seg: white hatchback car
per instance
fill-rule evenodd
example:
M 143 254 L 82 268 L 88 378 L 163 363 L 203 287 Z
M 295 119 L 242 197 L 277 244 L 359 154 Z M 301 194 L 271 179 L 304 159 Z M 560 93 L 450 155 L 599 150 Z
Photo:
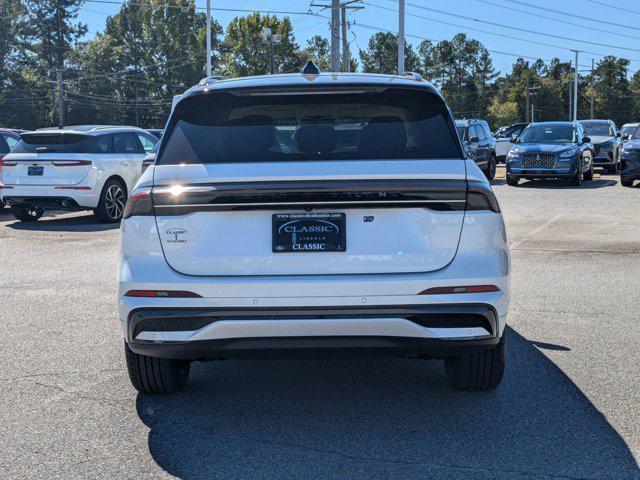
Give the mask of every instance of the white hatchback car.
M 142 393 L 165 393 L 180 390 L 187 381 L 191 362 L 231 358 L 304 354 L 379 354 L 444 359 L 449 383 L 462 390 L 494 389 L 502 380 L 505 352 L 504 335 L 510 288 L 510 260 L 502 214 L 488 181 L 473 160 L 465 158 L 450 112 L 435 88 L 418 77 L 362 74 L 288 74 L 215 81 L 191 88 L 180 99 L 171 115 L 154 164 L 146 170 L 127 203 L 122 223 L 119 280 L 119 313 L 124 333 L 127 364 L 132 384 Z
M 15 217 L 22 221 L 35 221 L 47 210 L 73 210 L 92 209 L 100 222 L 118 222 L 121 218 L 127 196 L 141 175 L 143 160 L 157 142 L 156 138 L 144 130 L 134 127 L 90 126 L 75 126 L 62 129 L 49 128 L 21 134 L 21 139 L 0 162 L 0 196 L 6 205 L 10 207 Z

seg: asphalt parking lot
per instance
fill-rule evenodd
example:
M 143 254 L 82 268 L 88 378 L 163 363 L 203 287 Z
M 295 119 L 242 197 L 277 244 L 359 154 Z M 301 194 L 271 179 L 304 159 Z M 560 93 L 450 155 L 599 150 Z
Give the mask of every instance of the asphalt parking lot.
M 3 329 L 0 338 L 0 478 L 148 478 L 165 477 L 238 479 L 279 478 L 487 478 L 640 479 L 640 188 L 622 188 L 614 175 L 604 175 L 578 188 L 550 182 L 522 183 L 519 188 L 507 187 L 501 178 L 493 182 L 507 221 L 513 259 L 513 288 L 506 377 L 500 388 L 491 393 L 460 393 L 446 388 L 441 363 L 401 359 L 354 359 L 238 360 L 195 365 L 186 391 L 170 397 L 138 396 L 127 379 L 115 301 L 118 229 L 95 223 L 90 214 L 48 215 L 31 227 L 16 223 L 6 210 L 0 214 L 0 309 Z

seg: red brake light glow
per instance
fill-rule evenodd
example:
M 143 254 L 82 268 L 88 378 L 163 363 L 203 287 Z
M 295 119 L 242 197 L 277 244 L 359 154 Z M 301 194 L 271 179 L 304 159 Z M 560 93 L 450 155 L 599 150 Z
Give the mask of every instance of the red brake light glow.
M 92 162 L 89 160 L 53 160 L 52 163 L 55 166 L 61 167 L 76 166 L 82 166 L 91 165 Z

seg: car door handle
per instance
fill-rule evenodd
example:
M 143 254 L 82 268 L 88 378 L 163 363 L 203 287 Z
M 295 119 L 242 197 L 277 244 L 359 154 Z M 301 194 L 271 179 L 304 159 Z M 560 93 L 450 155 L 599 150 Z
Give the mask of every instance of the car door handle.
M 130 164 L 127 162 L 121 162 L 121 165 L 123 166 L 127 166 Z

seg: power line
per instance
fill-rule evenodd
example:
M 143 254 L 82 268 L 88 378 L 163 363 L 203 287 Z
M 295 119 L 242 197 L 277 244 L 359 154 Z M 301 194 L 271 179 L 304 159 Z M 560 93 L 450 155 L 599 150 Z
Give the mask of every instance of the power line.
M 640 49 L 589 41 L 590 40 L 584 40 L 536 31 L 490 21 L 466 16 L 465 15 L 455 14 L 441 10 L 432 8 L 417 4 L 408 2 L 407 5 L 417 8 L 471 21 L 475 22 L 479 22 L 490 25 L 533 34 L 538 35 L 545 36 L 562 40 L 577 42 L 583 44 L 589 44 L 609 48 L 613 48 L 630 51 L 640 52 Z M 586 52 L 595 55 L 606 56 L 606 55 L 600 53 Z M 397 0 L 388 0 L 392 2 L 397 3 Z M 522 3 L 515 0 L 512 0 L 516 3 Z M 570 50 L 566 46 L 564 50 Z
M 596 21 L 602 24 L 606 24 L 618 27 L 622 27 L 635 30 L 640 30 L 640 28 L 633 26 L 623 24 L 614 22 L 610 22 L 599 18 L 595 19 L 591 17 L 578 15 L 574 12 L 569 12 L 551 9 L 528 3 L 518 0 L 510 0 L 510 2 L 537 9 L 562 15 L 568 16 L 574 18 L 578 18 L 591 21 Z
M 629 9 L 624 7 L 616 6 L 618 5 L 613 5 L 599 1 L 593 0 L 585 0 L 591 3 L 597 4 L 624 11 L 640 15 L 640 11 Z
M 615 31 L 607 30 L 596 28 L 592 25 L 586 25 L 563 20 L 549 16 L 538 14 L 524 10 L 486 0 L 476 0 L 476 1 L 505 9 L 522 13 L 531 16 L 561 23 L 563 24 L 575 26 L 583 28 L 587 28 L 591 31 L 596 31 L 633 39 L 640 40 L 640 37 L 622 33 Z

